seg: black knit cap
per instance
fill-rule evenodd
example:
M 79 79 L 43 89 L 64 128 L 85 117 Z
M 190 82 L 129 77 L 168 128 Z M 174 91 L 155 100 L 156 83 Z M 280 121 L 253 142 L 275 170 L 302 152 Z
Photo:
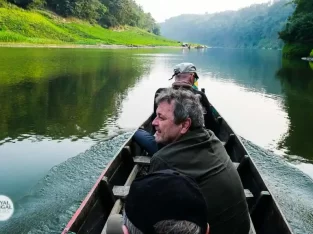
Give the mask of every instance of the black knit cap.
M 125 202 L 125 209 L 126 215 L 132 224 L 145 234 L 154 234 L 154 226 L 157 222 L 167 220 L 183 220 L 195 223 L 201 228 L 201 233 L 206 234 L 208 215 L 206 202 L 197 184 L 190 178 L 172 170 L 164 170 L 162 171 L 155 172 L 141 178 L 136 179 L 132 184 L 128 195 Z

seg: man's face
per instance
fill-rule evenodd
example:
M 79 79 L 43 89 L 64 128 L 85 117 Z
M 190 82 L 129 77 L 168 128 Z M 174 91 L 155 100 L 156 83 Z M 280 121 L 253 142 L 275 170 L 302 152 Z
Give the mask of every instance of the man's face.
M 175 81 L 177 82 L 181 82 L 191 84 L 195 83 L 194 82 L 194 74 L 192 73 L 179 73 L 179 74 L 175 76 Z
M 185 121 L 183 123 L 179 124 L 178 125 L 174 123 L 174 107 L 173 100 L 170 105 L 167 101 L 164 101 L 159 104 L 157 109 L 156 112 L 157 117 L 153 120 L 152 124 L 155 128 L 156 132 L 155 139 L 157 143 L 167 144 L 171 143 L 175 141 L 188 131 L 189 127 L 190 127 L 191 121 L 189 118 Z

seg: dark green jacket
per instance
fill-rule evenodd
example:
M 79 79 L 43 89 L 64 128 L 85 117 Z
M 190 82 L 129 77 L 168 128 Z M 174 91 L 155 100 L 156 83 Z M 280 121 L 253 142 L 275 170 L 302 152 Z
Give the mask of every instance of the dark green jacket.
M 244 234 L 249 233 L 250 226 L 248 210 L 243 187 L 239 175 L 222 144 L 212 131 L 201 128 L 189 132 L 180 138 L 179 141 L 172 143 L 164 147 L 154 154 L 151 160 L 150 172 L 166 169 L 174 169 L 193 178 L 199 185 L 206 199 L 209 215 L 210 234 L 229 234 L 236 233 Z

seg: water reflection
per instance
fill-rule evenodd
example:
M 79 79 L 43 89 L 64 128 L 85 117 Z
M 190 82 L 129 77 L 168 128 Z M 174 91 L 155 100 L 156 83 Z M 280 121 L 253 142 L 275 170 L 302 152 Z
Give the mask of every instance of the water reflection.
M 283 60 L 281 69 L 277 73 L 277 78 L 281 83 L 285 97 L 285 109 L 288 114 L 290 122 L 289 131 L 282 140 L 279 145 L 279 147 L 288 149 L 287 153 L 290 155 L 296 155 L 304 157 L 313 161 L 313 150 L 312 146 L 313 138 L 312 131 L 313 133 L 313 126 L 312 122 L 313 118 L 313 71 L 310 67 L 310 63 L 303 61 L 299 61 Z
M 112 56 L 112 52 L 91 51 L 45 50 L 40 50 L 23 55 L 28 58 L 26 64 L 20 60 L 21 54 L 13 60 L 14 53 L 8 53 L 9 59 L 0 61 L 2 67 L 0 87 L 0 106 L 1 110 L 0 121 L 0 143 L 16 139 L 21 140 L 32 135 L 37 135 L 51 139 L 59 139 L 70 138 L 74 140 L 82 138 L 100 130 L 105 129 L 106 119 L 117 114 L 118 106 L 126 89 L 133 86 L 143 74 L 144 70 L 142 63 L 131 56 L 126 57 L 122 54 Z M 6 66 L 2 61 L 11 61 L 10 65 Z
M 0 172 L 0 193 L 10 196 L 14 201 L 25 194 L 28 190 L 54 166 L 84 151 L 97 141 L 104 139 L 117 130 L 116 121 L 121 112 L 121 104 L 127 93 L 142 77 L 149 69 L 150 61 L 144 63 L 127 51 L 78 50 L 62 49 L 27 49 L 1 48 L 0 63 L 0 153 L 1 164 L 6 166 Z

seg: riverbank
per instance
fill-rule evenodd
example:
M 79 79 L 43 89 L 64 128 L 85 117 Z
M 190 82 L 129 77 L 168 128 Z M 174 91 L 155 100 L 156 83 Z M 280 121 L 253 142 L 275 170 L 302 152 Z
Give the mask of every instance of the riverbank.
M 309 56 L 312 50 L 313 46 L 313 44 L 308 44 L 294 43 L 292 44 L 285 44 L 282 51 L 284 57 L 287 58 L 300 58 Z
M 37 47 L 44 45 L 43 47 L 49 47 L 57 45 L 59 47 L 82 47 L 99 48 L 103 47 L 112 48 L 123 47 L 127 48 L 131 46 L 144 46 L 148 47 L 161 46 L 179 46 L 180 42 L 164 38 L 135 27 L 125 26 L 121 26 L 117 28 L 107 29 L 95 24 L 91 24 L 85 21 L 79 20 L 75 18 L 63 18 L 51 12 L 38 10 L 28 11 L 17 7 L 13 9 L 9 8 L 0 8 L 0 44 L 7 46 L 13 45 L 17 47 L 23 44 L 23 47 L 35 45 Z
M 101 49 L 141 49 L 139 48 L 148 49 L 158 49 L 167 48 L 180 49 L 183 47 L 179 46 L 155 46 L 135 45 L 114 45 L 101 44 L 97 45 L 71 44 L 41 44 L 11 43 L 1 43 L 0 41 L 0 47 L 24 48 L 80 48 Z

